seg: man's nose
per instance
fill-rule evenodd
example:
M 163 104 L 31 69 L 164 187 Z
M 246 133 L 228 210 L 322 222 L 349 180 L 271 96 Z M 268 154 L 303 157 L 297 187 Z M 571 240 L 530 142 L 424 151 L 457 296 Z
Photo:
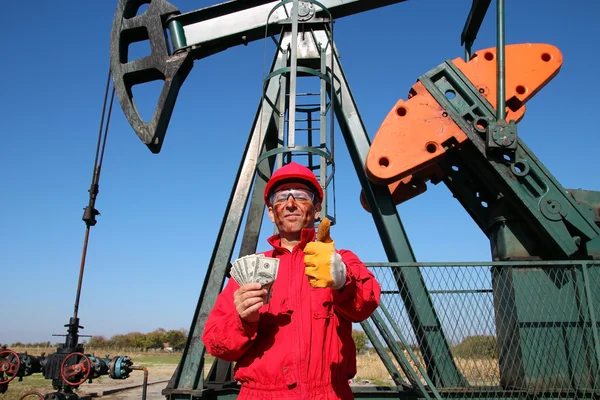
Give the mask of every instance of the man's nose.
M 296 207 L 296 203 L 294 198 L 292 194 L 289 194 L 286 200 L 286 207 L 290 208 L 294 208 Z

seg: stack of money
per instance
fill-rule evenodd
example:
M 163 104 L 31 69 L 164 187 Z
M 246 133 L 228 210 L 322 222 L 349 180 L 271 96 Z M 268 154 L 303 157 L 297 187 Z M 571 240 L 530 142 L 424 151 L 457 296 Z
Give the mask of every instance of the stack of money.
M 261 284 L 262 288 L 267 289 L 267 294 L 265 297 L 265 304 L 268 304 L 270 298 L 272 285 L 276 278 L 279 264 L 279 259 L 275 258 L 266 257 L 260 254 L 254 254 L 245 256 L 234 261 L 231 268 L 231 275 L 236 282 L 241 286 L 248 283 L 257 282 Z

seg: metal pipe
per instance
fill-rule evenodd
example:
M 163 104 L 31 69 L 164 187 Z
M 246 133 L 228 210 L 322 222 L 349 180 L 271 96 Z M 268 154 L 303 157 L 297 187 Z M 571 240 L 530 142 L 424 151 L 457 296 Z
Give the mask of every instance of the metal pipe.
M 144 379 L 142 389 L 142 400 L 146 400 L 147 390 L 148 376 L 148 372 L 147 368 L 144 367 L 143 369 L 144 373 Z
M 147 391 L 148 379 L 148 371 L 146 367 L 131 366 L 130 368 L 133 370 L 143 370 L 144 372 L 144 376 L 142 388 L 142 400 L 146 400 Z
M 77 319 L 81 293 L 83 277 L 84 273 L 86 257 L 89 238 L 90 230 L 90 226 L 86 226 L 84 237 L 83 249 L 80 263 L 80 267 L 76 292 L 76 296 L 74 306 L 73 319 Z
M 505 83 L 505 29 L 504 0 L 497 0 L 497 10 L 496 14 L 497 20 L 497 93 L 497 120 L 500 121 L 505 120 L 506 116 L 506 106 Z
M 186 36 L 181 22 L 176 20 L 171 20 L 168 24 L 168 30 L 169 30 L 173 54 L 177 54 L 178 52 L 183 51 L 183 48 L 187 47 Z
M 293 0 L 292 5 L 291 17 L 292 23 L 290 63 L 291 68 L 290 73 L 288 121 L 288 147 L 292 148 L 295 147 L 296 107 L 297 69 L 298 32 L 298 16 L 299 4 L 298 0 Z

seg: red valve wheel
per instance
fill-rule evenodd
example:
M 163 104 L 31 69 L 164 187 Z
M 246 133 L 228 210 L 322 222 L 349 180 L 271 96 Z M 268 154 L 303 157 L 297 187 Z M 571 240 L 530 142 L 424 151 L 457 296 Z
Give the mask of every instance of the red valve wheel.
M 79 352 L 75 352 L 70 354 L 65 358 L 61 364 L 60 372 L 62 380 L 69 386 L 78 386 L 85 382 L 88 378 L 90 374 L 92 365 L 90 359 L 84 354 Z M 74 356 L 78 356 L 84 359 L 74 365 L 66 366 L 67 360 Z M 79 374 L 84 376 L 79 380 L 74 382 L 68 379 L 78 376 Z
M 9 350 L 5 350 L 0 353 L 0 384 L 6 384 L 13 380 L 16 376 L 21 366 L 21 361 L 19 356 L 16 352 Z M 8 359 L 5 360 L 3 359 L 12 354 L 16 361 L 14 362 L 8 361 Z M 5 379 L 4 374 L 8 375 L 11 374 L 12 376 Z
M 41 400 L 45 400 L 45 396 L 38 392 L 34 391 L 32 392 L 28 392 L 21 396 L 19 400 L 23 400 L 23 399 L 32 395 L 34 395 L 38 396 Z

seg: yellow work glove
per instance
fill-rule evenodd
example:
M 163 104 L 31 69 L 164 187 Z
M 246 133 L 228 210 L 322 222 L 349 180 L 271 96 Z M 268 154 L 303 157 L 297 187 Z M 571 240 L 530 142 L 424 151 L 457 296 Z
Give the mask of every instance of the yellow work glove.
M 324 218 L 319 227 L 316 242 L 310 242 L 305 246 L 304 253 L 305 273 L 308 277 L 310 285 L 315 288 L 325 288 L 330 287 L 334 289 L 339 289 L 344 286 L 346 279 L 346 266 L 342 261 L 341 257 L 336 251 L 333 241 L 330 236 L 330 222 L 328 218 Z

